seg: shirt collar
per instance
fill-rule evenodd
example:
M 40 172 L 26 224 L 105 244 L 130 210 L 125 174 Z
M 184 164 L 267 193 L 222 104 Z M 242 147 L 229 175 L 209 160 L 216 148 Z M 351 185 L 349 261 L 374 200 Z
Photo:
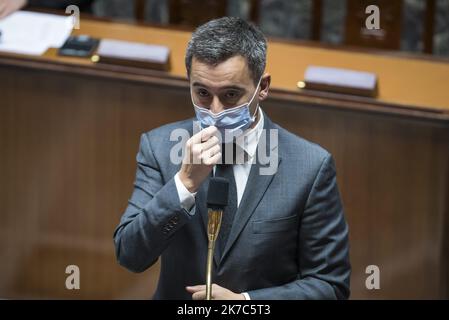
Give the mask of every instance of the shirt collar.
M 257 111 L 259 116 L 257 124 L 252 128 L 245 130 L 242 136 L 236 139 L 236 144 L 240 150 L 244 150 L 248 156 L 251 161 L 256 152 L 258 142 L 263 131 L 264 121 L 264 115 L 260 106 L 259 106 Z

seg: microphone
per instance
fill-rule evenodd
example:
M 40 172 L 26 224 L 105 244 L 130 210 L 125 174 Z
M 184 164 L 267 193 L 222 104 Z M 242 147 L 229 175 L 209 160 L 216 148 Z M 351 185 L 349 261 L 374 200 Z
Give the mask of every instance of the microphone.
M 208 248 L 206 272 L 206 300 L 211 300 L 212 292 L 212 269 L 215 244 L 220 230 L 223 212 L 225 207 L 228 203 L 229 183 L 228 179 L 220 177 L 213 177 L 210 179 L 207 197 L 208 217 L 207 234 L 208 232 Z

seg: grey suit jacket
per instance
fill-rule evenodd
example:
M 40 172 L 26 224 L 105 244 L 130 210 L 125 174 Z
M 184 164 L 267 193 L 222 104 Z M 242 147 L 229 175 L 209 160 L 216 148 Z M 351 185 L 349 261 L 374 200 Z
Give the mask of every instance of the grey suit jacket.
M 252 166 L 246 187 L 230 233 L 228 242 L 221 257 L 214 256 L 214 282 L 237 293 L 247 292 L 252 299 L 346 299 L 349 295 L 350 264 L 349 259 L 348 230 L 336 181 L 335 165 L 332 156 L 322 148 L 291 133 L 272 122 L 265 114 L 264 130 L 278 129 L 278 145 L 269 142 L 266 149 L 278 153 L 278 171 L 271 175 L 260 175 L 260 169 L 265 165 L 258 159 Z M 174 176 L 181 166 L 170 161 L 170 150 L 178 141 L 170 141 L 170 133 L 175 129 L 182 128 L 192 133 L 192 119 L 166 125 L 143 134 L 137 156 L 137 170 L 133 193 L 114 235 L 117 260 L 121 265 L 134 272 L 141 272 L 152 266 L 161 256 L 161 272 L 154 299 L 191 299 L 191 295 L 184 288 L 189 285 L 205 284 L 205 277 L 207 246 L 206 228 L 207 218 L 206 197 L 209 178 L 204 182 L 197 193 L 194 206 L 189 212 L 181 207 Z

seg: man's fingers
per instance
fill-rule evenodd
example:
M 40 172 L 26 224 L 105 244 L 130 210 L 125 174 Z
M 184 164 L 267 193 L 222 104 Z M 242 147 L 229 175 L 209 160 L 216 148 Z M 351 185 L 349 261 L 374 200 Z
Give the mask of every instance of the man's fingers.
M 204 163 L 203 159 L 207 161 L 205 164 L 209 165 L 211 161 L 211 157 L 215 155 L 215 154 L 221 150 L 217 149 L 220 148 L 218 144 L 220 140 L 215 135 L 218 131 L 217 127 L 211 126 L 206 128 L 196 134 L 187 141 L 186 148 L 186 153 L 184 161 L 189 161 L 186 163 L 193 164 L 197 164 Z M 217 148 L 213 147 L 217 146 Z
M 195 300 L 205 300 L 206 298 L 206 285 L 198 285 L 194 286 L 187 286 L 186 289 L 189 293 L 192 293 L 192 299 Z M 216 284 L 212 284 L 212 298 L 213 298 L 217 297 L 215 296 L 222 287 Z
M 215 145 L 208 149 L 207 151 L 210 152 L 211 157 L 212 156 L 216 154 L 221 152 L 221 146 L 217 144 L 218 145 Z
M 221 152 L 221 147 L 218 143 L 218 138 L 214 137 L 212 137 L 206 142 L 201 144 L 197 144 L 192 148 L 192 152 L 193 154 L 201 159 L 201 163 L 203 163 L 207 165 L 210 165 L 212 160 L 211 158 L 215 156 L 217 154 Z
M 221 147 L 218 145 L 216 145 L 208 149 L 202 149 L 202 151 L 201 158 L 204 160 L 214 157 L 217 154 L 221 152 Z
M 187 291 L 192 293 L 203 290 L 206 290 L 206 286 L 204 285 L 196 285 L 194 286 L 187 286 L 186 289 Z
M 212 136 L 216 135 L 218 131 L 217 127 L 213 126 L 211 126 L 201 131 L 202 135 L 201 137 L 201 141 L 204 142 L 211 138 Z
M 0 19 L 3 18 L 4 18 L 10 14 L 12 10 L 11 5 L 12 4 L 7 2 L 9 1 L 0 1 Z
M 208 141 L 212 141 L 209 147 L 205 147 L 205 143 L 199 144 L 191 144 L 187 147 L 190 148 L 190 163 L 198 164 L 213 165 L 217 164 L 221 157 L 221 146 L 217 144 L 218 139 L 212 138 Z
M 201 144 L 203 150 L 206 150 L 214 146 L 219 145 L 219 140 L 217 136 L 211 136 L 208 140 L 202 143 Z
M 206 298 L 206 291 L 204 290 L 205 291 L 200 291 L 196 292 L 192 295 L 192 299 L 195 300 L 205 300 Z
M 221 161 L 222 156 L 221 152 L 218 152 L 218 153 L 211 157 L 203 159 L 202 161 L 205 165 L 212 166 L 216 165 L 217 164 Z
M 218 129 L 214 126 L 210 126 L 204 129 L 192 136 L 191 140 L 192 142 L 192 144 L 198 144 L 206 141 L 211 137 L 215 135 L 218 131 Z
M 5 4 L 0 1 L 0 18 L 3 18 L 6 14 L 6 9 Z

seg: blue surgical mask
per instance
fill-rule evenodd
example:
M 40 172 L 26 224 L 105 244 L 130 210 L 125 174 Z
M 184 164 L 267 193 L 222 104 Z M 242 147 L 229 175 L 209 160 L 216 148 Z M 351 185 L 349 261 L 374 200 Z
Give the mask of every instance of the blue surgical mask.
M 196 105 L 193 99 L 193 94 L 191 96 L 197 119 L 203 129 L 210 126 L 216 126 L 220 133 L 223 142 L 226 143 L 232 142 L 233 138 L 237 138 L 239 136 L 254 123 L 259 106 L 258 105 L 253 115 L 250 114 L 249 108 L 255 97 L 262 78 L 261 77 L 255 91 L 250 101 L 241 105 L 228 109 L 222 111 L 218 113 L 212 113 L 209 109 Z

